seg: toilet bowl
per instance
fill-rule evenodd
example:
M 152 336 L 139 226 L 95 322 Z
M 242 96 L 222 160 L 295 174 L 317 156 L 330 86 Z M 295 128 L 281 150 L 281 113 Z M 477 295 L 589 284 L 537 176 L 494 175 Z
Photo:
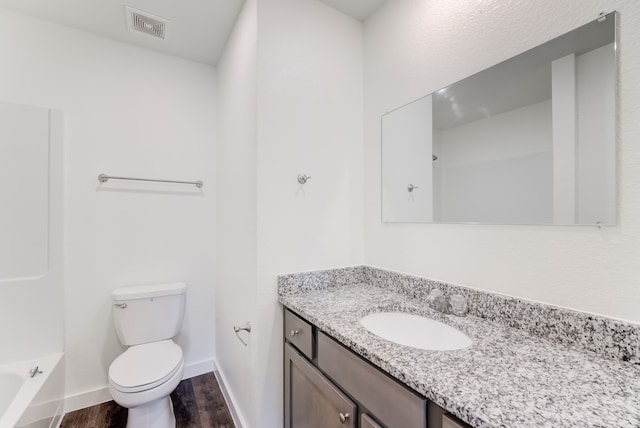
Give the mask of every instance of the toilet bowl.
M 148 427 L 171 428 L 175 427 L 175 418 L 169 394 L 176 388 L 182 378 L 184 367 L 184 362 L 181 348 L 171 340 L 133 346 L 128 349 L 112 363 L 109 369 L 109 390 L 115 402 L 129 409 L 127 428 L 138 427 Z
M 170 339 L 178 333 L 183 317 L 186 285 L 181 283 L 119 288 L 113 292 L 114 321 L 120 342 L 129 347 L 113 361 L 109 368 L 108 376 L 110 393 L 115 402 L 129 409 L 126 428 L 175 428 L 175 417 L 170 395 L 182 379 L 184 368 L 183 350 Z

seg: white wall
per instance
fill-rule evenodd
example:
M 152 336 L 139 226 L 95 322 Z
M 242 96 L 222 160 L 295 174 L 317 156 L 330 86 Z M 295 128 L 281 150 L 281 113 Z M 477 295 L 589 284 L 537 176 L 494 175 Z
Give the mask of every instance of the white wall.
M 218 311 L 217 359 L 221 373 L 245 427 L 282 427 L 282 313 L 277 301 L 276 280 L 279 273 L 362 263 L 362 134 L 362 36 L 360 23 L 315 0 L 248 0 L 219 65 L 219 89 L 218 179 L 219 185 L 218 216 Z M 232 326 L 251 321 L 252 331 L 246 348 L 234 337 Z M 313 177 L 304 187 L 297 183 L 297 176 L 303 172 Z
M 0 53 L 3 59 L 0 71 L 0 100 L 53 107 L 64 111 L 65 159 L 65 203 L 65 343 L 67 367 L 67 396 L 97 390 L 105 392 L 108 365 L 122 351 L 112 326 L 110 290 L 123 285 L 182 280 L 189 284 L 186 313 L 182 332 L 177 340 L 184 350 L 187 365 L 214 358 L 214 338 L 215 146 L 215 70 L 211 67 L 133 47 L 0 9 Z M 114 175 L 183 179 L 202 179 L 205 184 L 202 191 L 179 185 L 114 182 L 99 185 L 97 175 L 102 172 Z
M 447 223 L 466 222 L 479 222 L 499 224 L 522 224 L 551 223 L 553 219 L 553 174 L 551 101 L 547 100 L 437 132 L 438 138 L 434 150 L 439 159 L 432 164 L 441 176 L 437 213 L 436 220 Z
M 218 98 L 218 125 L 216 161 L 217 187 L 217 219 L 216 234 L 217 238 L 216 303 L 216 360 L 218 369 L 242 425 L 248 427 L 255 408 L 255 396 L 249 356 L 252 348 L 246 347 L 237 339 L 232 327 L 250 321 L 255 325 L 255 298 L 257 262 L 257 191 L 256 166 L 257 146 L 256 123 L 257 84 L 256 65 L 257 31 L 257 0 L 246 0 L 242 10 L 217 66 Z M 243 338 L 252 346 L 254 334 L 242 333 Z
M 489 224 L 549 224 L 553 222 L 552 202 L 553 190 L 553 156 L 550 151 L 542 153 L 469 165 L 441 169 L 442 182 L 441 199 L 442 203 L 439 221 L 449 223 L 475 222 Z
M 640 66 L 640 3 L 610 0 L 513 2 L 508 4 L 497 0 L 476 2 L 437 0 L 426 2 L 419 0 L 388 1 L 365 25 L 365 116 L 364 120 L 365 162 L 365 183 L 380 183 L 380 143 L 379 124 L 381 114 L 421 95 L 429 93 L 542 43 L 594 19 L 602 11 L 620 10 L 620 51 L 618 121 L 618 226 L 599 229 L 594 227 L 382 224 L 379 217 L 380 197 L 379 185 L 365 186 L 365 261 L 369 264 L 487 290 L 639 322 L 640 274 L 636 264 L 639 259 L 640 212 L 640 147 L 635 143 L 640 137 L 640 123 L 635 119 L 640 113 L 640 105 L 636 95 L 640 89 L 640 77 L 636 71 Z
M 362 24 L 316 0 L 264 0 L 258 4 L 258 159 L 257 165 L 258 201 L 258 269 L 256 301 L 257 318 L 252 357 L 257 390 L 257 414 L 260 422 L 252 426 L 273 427 L 282 426 L 282 312 L 276 301 L 276 275 L 288 272 L 357 264 L 362 263 L 362 201 Z M 300 172 L 314 177 L 302 187 L 295 179 Z

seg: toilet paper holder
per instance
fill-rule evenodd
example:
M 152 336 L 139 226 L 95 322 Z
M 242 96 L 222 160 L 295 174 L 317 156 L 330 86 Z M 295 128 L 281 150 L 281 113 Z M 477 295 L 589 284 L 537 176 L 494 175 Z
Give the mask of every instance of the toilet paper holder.
M 246 346 L 249 345 L 242 338 L 239 334 L 240 331 L 245 331 L 248 333 L 252 332 L 251 331 L 251 325 L 249 321 L 248 321 L 242 326 L 233 326 L 233 329 L 238 339 Z

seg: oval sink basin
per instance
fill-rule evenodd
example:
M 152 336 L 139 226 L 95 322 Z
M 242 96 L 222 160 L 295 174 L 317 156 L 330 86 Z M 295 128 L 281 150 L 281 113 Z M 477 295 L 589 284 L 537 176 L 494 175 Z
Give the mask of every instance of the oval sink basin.
M 381 312 L 371 314 L 361 318 L 360 323 L 370 332 L 382 338 L 399 344 L 426 350 L 437 350 L 441 351 L 462 349 L 472 345 L 472 340 L 464 333 L 453 327 L 435 320 L 422 316 L 399 312 Z

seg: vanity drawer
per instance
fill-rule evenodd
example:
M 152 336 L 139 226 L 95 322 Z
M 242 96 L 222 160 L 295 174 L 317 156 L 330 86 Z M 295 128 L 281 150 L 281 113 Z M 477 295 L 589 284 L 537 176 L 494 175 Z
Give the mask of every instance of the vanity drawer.
M 418 395 L 338 343 L 322 332 L 318 332 L 317 356 L 318 366 L 348 393 L 365 407 L 385 425 L 389 427 L 416 428 L 426 428 L 426 399 Z
M 285 309 L 284 322 L 284 333 L 286 340 L 298 349 L 306 356 L 311 359 L 313 358 L 313 347 L 312 326 L 307 322 L 290 311 Z

